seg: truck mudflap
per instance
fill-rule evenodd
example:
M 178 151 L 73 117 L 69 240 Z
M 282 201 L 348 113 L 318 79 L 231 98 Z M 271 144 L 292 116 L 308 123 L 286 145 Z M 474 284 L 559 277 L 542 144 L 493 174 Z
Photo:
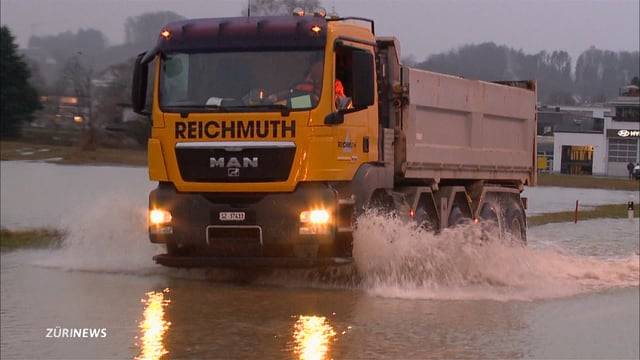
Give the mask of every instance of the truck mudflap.
M 153 260 L 157 263 L 164 266 L 182 268 L 276 268 L 311 268 L 348 265 L 353 263 L 353 258 L 339 257 L 326 257 L 308 258 L 286 257 L 214 257 L 198 256 L 194 257 L 182 256 L 172 256 L 168 254 L 161 254 L 153 257 Z

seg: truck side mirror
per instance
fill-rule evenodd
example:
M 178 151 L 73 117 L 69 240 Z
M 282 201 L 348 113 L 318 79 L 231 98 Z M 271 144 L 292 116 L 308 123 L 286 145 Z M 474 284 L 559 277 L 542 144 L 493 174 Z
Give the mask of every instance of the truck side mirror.
M 369 106 L 374 104 L 374 73 L 373 56 L 370 52 L 363 50 L 353 50 L 352 55 L 351 70 L 353 78 L 353 88 L 352 101 L 354 109 L 359 110 L 367 108 Z
M 338 110 L 327 115 L 324 120 L 324 123 L 328 125 L 333 125 L 340 124 L 344 123 L 344 111 Z
M 150 115 L 149 111 L 146 108 L 147 80 L 148 82 L 148 64 L 141 62 L 146 53 L 143 52 L 137 56 L 134 67 L 132 85 L 132 91 L 131 95 L 132 107 L 134 112 L 143 115 Z

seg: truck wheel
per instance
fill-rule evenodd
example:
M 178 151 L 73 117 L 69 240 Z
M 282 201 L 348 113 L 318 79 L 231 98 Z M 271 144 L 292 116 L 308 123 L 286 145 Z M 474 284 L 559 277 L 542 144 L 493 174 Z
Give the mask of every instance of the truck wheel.
M 437 216 L 434 212 L 434 208 L 427 206 L 427 201 L 423 197 L 419 202 L 416 208 L 414 216 L 414 220 L 418 226 L 428 231 L 434 231 L 434 232 L 438 230 L 438 221 Z
M 372 196 L 369 204 L 369 208 L 375 209 L 379 211 L 380 213 L 385 214 L 391 214 L 397 209 L 395 209 L 393 197 L 384 191 L 376 191 Z
M 481 210 L 479 215 L 480 215 L 481 220 L 488 221 L 492 221 L 496 223 L 497 225 L 498 221 L 498 209 L 496 205 L 494 203 L 490 202 L 486 202 L 483 206 Z
M 459 205 L 454 205 L 451 210 L 448 220 L 448 225 L 449 227 L 453 227 L 461 225 L 468 223 L 470 219 L 465 213 Z
M 519 201 L 512 201 L 507 204 L 505 215 L 505 232 L 511 236 L 515 240 L 519 241 L 524 244 L 526 244 L 526 222 L 523 209 Z
M 479 218 L 482 223 L 483 229 L 486 229 L 488 231 L 495 231 L 496 229 L 500 229 L 500 223 L 499 218 L 500 208 L 497 202 L 492 198 L 488 198 L 484 203 L 479 213 Z

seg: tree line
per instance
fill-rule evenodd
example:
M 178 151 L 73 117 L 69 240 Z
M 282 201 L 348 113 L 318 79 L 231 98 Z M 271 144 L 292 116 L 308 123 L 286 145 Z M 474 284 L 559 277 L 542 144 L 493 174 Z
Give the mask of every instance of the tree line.
M 457 49 L 429 56 L 426 60 L 412 64 L 422 69 L 456 75 L 467 78 L 485 80 L 522 80 L 537 79 L 539 100 L 544 103 L 562 105 L 571 105 L 579 103 L 601 103 L 618 95 L 619 88 L 633 82 L 639 75 L 640 63 L 638 51 L 612 51 L 599 49 L 592 47 L 581 53 L 576 61 L 574 71 L 572 57 L 564 49 L 550 52 L 542 51 L 535 54 L 527 54 L 522 51 L 490 42 L 479 44 L 465 45 Z

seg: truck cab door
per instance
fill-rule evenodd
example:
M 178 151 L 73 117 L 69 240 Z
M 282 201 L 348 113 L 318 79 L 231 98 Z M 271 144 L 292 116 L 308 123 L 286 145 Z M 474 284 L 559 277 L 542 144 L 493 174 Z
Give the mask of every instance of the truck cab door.
M 337 43 L 335 50 L 335 58 L 333 90 L 333 113 L 327 117 L 327 123 L 334 123 L 334 137 L 337 141 L 336 158 L 339 162 L 348 162 L 356 164 L 373 160 L 377 160 L 377 148 L 375 144 L 377 136 L 377 107 L 373 106 L 375 102 L 375 72 L 373 50 L 369 47 L 361 45 L 348 45 Z

